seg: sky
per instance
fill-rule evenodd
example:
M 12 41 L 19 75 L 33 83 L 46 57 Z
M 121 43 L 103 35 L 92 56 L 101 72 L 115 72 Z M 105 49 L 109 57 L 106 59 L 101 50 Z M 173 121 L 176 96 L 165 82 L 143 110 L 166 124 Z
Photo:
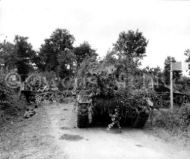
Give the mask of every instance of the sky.
M 69 30 L 71 34 L 73 34 L 75 38 L 75 47 L 86 40 L 94 48 L 101 57 L 105 56 L 108 50 L 112 49 L 113 45 L 117 40 L 120 32 L 137 29 L 142 32 L 146 39 L 149 41 L 146 52 L 146 56 L 143 61 L 143 67 L 147 66 L 154 67 L 159 66 L 163 68 L 165 60 L 167 56 L 174 56 L 177 61 L 185 61 L 184 51 L 190 47 L 190 1 L 186 0 L 0 0 L 0 41 L 6 38 L 9 41 L 13 41 L 15 35 L 25 36 L 29 37 L 29 41 L 37 51 L 43 43 L 45 38 L 49 38 L 53 31 L 57 28 L 61 28 Z

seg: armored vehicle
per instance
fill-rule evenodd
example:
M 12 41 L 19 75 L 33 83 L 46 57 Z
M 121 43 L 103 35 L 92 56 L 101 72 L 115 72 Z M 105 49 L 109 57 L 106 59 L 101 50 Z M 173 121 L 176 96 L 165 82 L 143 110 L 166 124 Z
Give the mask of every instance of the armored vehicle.
M 89 126 L 101 123 L 104 124 L 108 124 L 113 121 L 111 117 L 114 115 L 116 108 L 119 114 L 120 124 L 123 126 L 127 126 L 139 128 L 143 128 L 145 124 L 148 119 L 150 110 L 153 105 L 149 104 L 148 99 L 149 94 L 148 90 L 142 89 L 137 89 L 128 83 L 127 75 L 122 72 L 118 72 L 118 68 L 112 65 L 108 66 L 88 65 L 90 66 L 84 66 L 85 70 L 79 71 L 76 84 L 77 86 L 76 90 L 77 120 L 77 124 L 79 128 L 89 127 Z

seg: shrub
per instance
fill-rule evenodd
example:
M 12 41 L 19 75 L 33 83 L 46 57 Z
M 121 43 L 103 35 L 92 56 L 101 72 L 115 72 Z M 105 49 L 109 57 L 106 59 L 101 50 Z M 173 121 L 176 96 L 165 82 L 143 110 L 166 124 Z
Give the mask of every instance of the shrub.
M 188 131 L 187 130 L 190 125 L 190 104 L 188 104 L 190 103 L 186 104 L 180 108 L 178 112 L 178 116 L 180 124 L 180 128 L 184 131 Z
M 170 131 L 172 131 L 179 128 L 180 124 L 178 114 L 177 112 L 163 111 L 162 111 L 160 115 L 156 118 L 158 119 L 155 119 L 155 121 L 154 125 L 160 127 L 164 128 Z
M 4 112 L 2 113 L 9 115 L 13 116 L 11 115 L 16 115 L 20 114 L 21 110 L 24 110 L 26 107 L 26 103 L 24 99 L 20 99 L 20 96 L 19 98 L 17 90 L 12 89 L 8 87 L 7 86 L 4 80 L 5 78 L 6 73 L 1 71 L 0 74 L 0 112 Z
M 154 119 L 154 126 L 161 127 L 166 129 L 174 133 L 179 132 L 177 131 L 185 132 L 189 131 L 190 125 L 190 104 L 185 104 L 185 105 L 178 109 L 172 112 L 170 111 L 162 111 L 159 116 L 155 117 L 157 119 Z

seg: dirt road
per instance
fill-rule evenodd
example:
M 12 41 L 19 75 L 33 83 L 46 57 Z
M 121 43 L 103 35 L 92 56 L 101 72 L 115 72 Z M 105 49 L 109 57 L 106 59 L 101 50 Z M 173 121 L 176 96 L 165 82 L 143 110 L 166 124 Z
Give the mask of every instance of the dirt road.
M 147 159 L 178 159 L 189 158 L 190 150 L 184 150 L 180 147 L 168 143 L 152 135 L 143 130 L 125 129 L 120 133 L 116 130 L 108 131 L 104 128 L 100 128 L 78 129 L 76 126 L 76 117 L 75 112 L 73 109 L 73 104 L 61 104 L 48 105 L 38 109 L 37 115 L 26 121 L 20 121 L 20 126 L 18 123 L 13 132 L 7 135 L 7 137 L 2 137 L 0 141 L 2 145 L 0 146 L 1 158 L 4 159 L 98 159 Z

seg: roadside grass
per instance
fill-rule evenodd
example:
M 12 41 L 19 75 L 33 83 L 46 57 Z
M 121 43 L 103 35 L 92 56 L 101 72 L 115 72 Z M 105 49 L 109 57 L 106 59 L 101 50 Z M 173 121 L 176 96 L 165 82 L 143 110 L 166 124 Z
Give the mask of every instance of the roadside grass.
M 154 135 L 155 135 L 163 139 L 168 142 L 174 142 L 184 146 L 185 147 L 189 147 L 190 149 L 190 103 L 187 103 L 185 104 L 179 108 L 175 108 L 172 112 L 168 109 L 163 109 L 154 111 L 153 113 L 153 117 L 152 119 L 150 128 L 152 128 Z

